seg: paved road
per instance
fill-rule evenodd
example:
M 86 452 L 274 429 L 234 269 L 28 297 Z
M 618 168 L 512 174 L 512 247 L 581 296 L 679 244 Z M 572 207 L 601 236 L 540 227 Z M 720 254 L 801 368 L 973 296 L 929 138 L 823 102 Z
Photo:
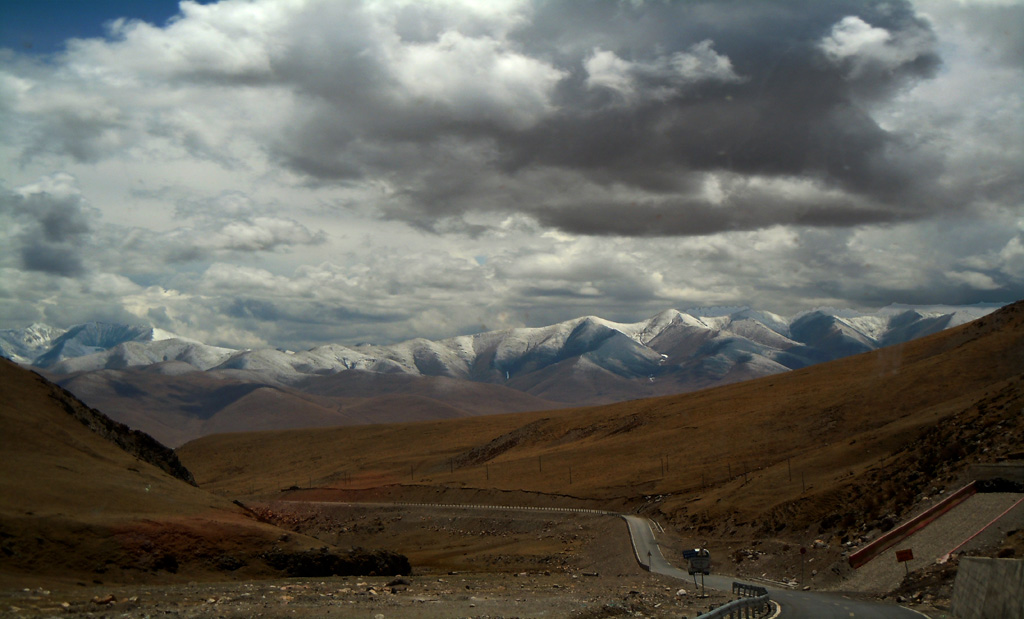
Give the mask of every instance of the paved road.
M 837 594 L 795 591 L 768 587 L 770 598 L 780 604 L 782 619 L 849 619 L 853 618 L 892 619 L 919 619 L 925 615 L 898 606 L 850 599 Z M 665 560 L 655 539 L 649 520 L 636 516 L 623 516 L 628 525 L 637 560 L 652 572 L 692 582 L 693 578 L 688 573 L 673 566 Z M 711 574 L 703 577 L 705 586 L 720 590 L 731 591 L 734 578 Z
M 849 599 L 838 594 L 796 591 L 767 587 L 771 597 L 782 609 L 781 619 L 918 619 L 925 615 L 897 606 Z M 693 583 L 693 577 L 668 563 L 663 556 L 654 536 L 649 520 L 634 515 L 621 515 L 627 523 L 637 560 L 652 572 L 665 575 Z M 571 513 L 587 513 L 599 515 L 617 515 L 612 512 L 593 510 L 565 508 L 545 508 L 481 505 L 451 505 L 396 503 L 360 503 L 295 501 L 298 503 L 319 503 L 343 505 L 437 508 L 477 510 L 514 510 Z M 734 578 L 711 574 L 703 577 L 703 584 L 707 587 L 724 591 L 731 591 Z M 699 575 L 696 581 L 702 582 Z

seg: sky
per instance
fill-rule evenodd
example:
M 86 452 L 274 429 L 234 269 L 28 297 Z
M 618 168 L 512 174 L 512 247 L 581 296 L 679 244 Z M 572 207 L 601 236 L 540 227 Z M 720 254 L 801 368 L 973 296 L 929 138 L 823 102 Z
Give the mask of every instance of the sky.
M 39 322 L 61 327 L 92 320 L 149 324 L 214 345 L 302 349 L 324 343 L 387 343 L 553 323 L 588 314 L 633 323 L 670 308 L 749 306 L 789 316 L 822 306 L 868 310 L 890 305 L 1001 303 L 1024 299 L 1024 0 L 712 0 L 589 2 L 510 0 L 228 0 L 180 3 L 152 0 L 0 0 L 0 330 Z

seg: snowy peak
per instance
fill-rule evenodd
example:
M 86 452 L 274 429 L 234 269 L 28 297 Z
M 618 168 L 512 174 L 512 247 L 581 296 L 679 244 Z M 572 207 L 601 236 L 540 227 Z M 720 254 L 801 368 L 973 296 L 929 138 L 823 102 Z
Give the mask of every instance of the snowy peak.
M 549 390 L 556 380 L 569 380 L 558 368 L 587 368 L 587 376 L 660 385 L 661 389 L 677 391 L 784 371 L 904 342 L 973 320 L 993 311 L 997 306 L 911 308 L 893 305 L 873 313 L 819 308 L 790 320 L 773 313 L 749 308 L 708 308 L 684 311 L 669 309 L 636 323 L 620 323 L 589 315 L 548 326 L 516 328 L 437 340 L 415 339 L 388 346 L 327 344 L 305 351 L 239 350 L 210 346 L 153 327 L 94 322 L 74 326 L 65 331 L 38 324 L 19 330 L 0 331 L 0 353 L 22 364 L 31 364 L 61 373 L 154 366 L 157 372 L 210 372 L 226 376 L 244 376 L 274 384 L 296 384 L 311 378 L 352 370 L 382 374 L 439 377 L 503 384 L 511 381 L 527 390 L 543 381 Z
M 146 326 L 129 325 L 110 323 L 90 322 L 73 327 L 53 341 L 48 351 L 34 360 L 33 364 L 40 367 L 48 368 L 68 358 L 80 357 L 105 351 L 124 342 L 133 341 L 153 341 L 154 328 Z
M 191 340 L 171 337 L 162 339 L 144 340 L 134 340 L 120 343 L 111 348 L 82 356 L 64 358 L 50 366 L 51 371 L 65 374 L 77 372 L 150 366 L 168 363 L 187 364 L 189 369 L 179 366 L 172 372 L 180 374 L 185 371 L 204 371 L 224 362 L 235 350 L 210 346 Z
M 866 352 L 878 347 L 875 339 L 865 334 L 848 321 L 842 318 L 819 311 L 814 311 L 800 317 L 790 325 L 790 332 L 793 339 L 807 346 L 830 353 L 833 358 Z
M 0 355 L 22 365 L 31 364 L 34 359 L 46 351 L 56 339 L 63 335 L 66 331 L 38 323 L 34 323 L 24 329 L 14 329 L 0 330 Z

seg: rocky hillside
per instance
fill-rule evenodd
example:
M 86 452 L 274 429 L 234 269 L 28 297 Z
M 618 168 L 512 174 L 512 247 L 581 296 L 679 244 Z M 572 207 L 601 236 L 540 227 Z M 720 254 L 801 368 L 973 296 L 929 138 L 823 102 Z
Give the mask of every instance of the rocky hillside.
M 35 374 L 42 388 L 47 391 L 55 404 L 90 430 L 119 447 L 129 454 L 162 470 L 172 476 L 195 486 L 194 477 L 181 463 L 173 450 L 165 446 L 146 433 L 133 429 L 122 423 L 114 421 L 99 411 L 87 406 L 67 391 Z M 11 362 L 0 359 L 1 364 L 10 364 Z
M 384 551 L 341 552 L 313 539 L 284 531 L 260 521 L 247 509 L 197 488 L 174 454 L 140 432 L 130 431 L 82 405 L 75 398 L 38 375 L 5 361 L 0 362 L 0 454 L 0 585 L 31 583 L 49 586 L 63 582 L 189 581 L 207 578 L 350 574 L 364 570 L 408 572 L 408 561 L 399 555 Z

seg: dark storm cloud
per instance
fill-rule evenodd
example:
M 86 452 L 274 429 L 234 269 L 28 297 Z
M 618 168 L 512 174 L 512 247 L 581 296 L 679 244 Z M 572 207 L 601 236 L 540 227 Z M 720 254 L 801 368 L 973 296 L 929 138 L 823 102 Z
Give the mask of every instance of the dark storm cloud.
M 649 3 L 640 8 L 603 4 L 592 11 L 577 11 L 578 5 L 545 3 L 529 29 L 517 34 L 532 43 L 575 56 L 562 61 L 578 63 L 594 48 L 610 50 L 629 62 L 648 62 L 670 50 L 683 51 L 701 40 L 713 40 L 715 52 L 728 58 L 740 81 L 707 80 L 638 105 L 594 107 L 594 94 L 581 79 L 562 81 L 559 101 L 561 113 L 526 132 L 509 137 L 504 160 L 512 170 L 535 164 L 590 170 L 601 183 L 624 182 L 654 190 L 671 189 L 674 178 L 689 171 L 729 171 L 743 174 L 786 175 L 815 178 L 857 194 L 886 199 L 904 194 L 918 181 L 893 161 L 923 158 L 897 136 L 887 133 L 869 115 L 870 106 L 918 79 L 931 77 L 938 64 L 929 27 L 904 3 L 826 2 Z M 873 47 L 855 45 L 859 28 L 885 29 L 890 39 Z M 836 53 L 829 57 L 827 41 L 838 40 Z M 838 24 L 854 24 L 845 32 Z M 840 211 L 837 224 L 847 217 Z
M 85 270 L 82 258 L 74 248 L 62 245 L 43 243 L 35 244 L 27 243 L 20 248 L 21 265 L 25 270 L 39 272 L 68 277 L 73 277 L 83 274 Z
M 126 75 L 166 82 L 178 98 L 206 91 L 212 85 L 266 95 L 266 111 L 257 105 L 248 112 L 267 121 L 247 129 L 273 161 L 299 173 L 311 184 L 353 186 L 364 182 L 387 185 L 391 196 L 369 206 L 380 215 L 441 233 L 481 234 L 474 213 L 527 213 L 572 232 L 635 234 L 626 219 L 638 197 L 606 195 L 592 202 L 601 212 L 589 222 L 565 215 L 556 198 L 571 183 L 586 184 L 588 199 L 606 188 L 629 188 L 672 208 L 670 234 L 706 234 L 735 228 L 739 219 L 764 226 L 799 221 L 790 208 L 774 209 L 783 193 L 756 195 L 756 212 L 717 203 L 712 211 L 700 189 L 712 174 L 805 180 L 848 195 L 840 209 L 825 199 L 804 220 L 813 225 L 838 226 L 923 216 L 955 204 L 926 189 L 944 171 L 941 153 L 877 122 L 875 111 L 909 86 L 934 75 L 940 62 L 932 26 L 905 0 L 694 0 L 675 2 L 541 2 L 500 6 L 433 3 L 401 7 L 353 2 L 319 2 L 304 8 L 268 2 L 254 4 L 252 13 L 230 2 L 206 8 L 186 7 L 187 16 L 159 32 L 125 25 L 116 44 L 80 42 L 70 52 L 106 62 L 123 46 Z M 94 84 L 95 105 L 81 106 L 74 97 L 33 111 L 38 118 L 22 158 L 61 152 L 89 162 L 144 139 L 166 140 L 189 153 L 224 145 L 200 122 L 171 108 L 148 111 L 106 100 L 105 84 Z M 95 76 L 83 62 L 65 76 Z
M 78 194 L 69 194 L 62 190 L 56 193 L 41 189 L 35 192 L 26 194 L 0 190 L 0 214 L 13 216 L 27 227 L 27 233 L 49 242 L 59 243 L 72 241 L 89 233 L 97 216 L 96 211 L 86 205 Z
M 255 299 L 243 299 L 239 298 L 234 300 L 223 310 L 226 315 L 235 318 L 252 318 L 263 321 L 274 321 L 284 318 L 284 314 L 271 302 Z
M 907 2 L 719 1 L 710 2 L 632 3 L 538 3 L 530 16 L 504 35 L 479 23 L 455 31 L 427 7 L 403 12 L 390 49 L 374 40 L 375 26 L 363 12 L 347 7 L 333 9 L 365 26 L 327 38 L 321 24 L 308 23 L 310 36 L 295 45 L 274 69 L 310 98 L 272 148 L 283 163 L 312 177 L 330 182 L 387 176 L 397 187 L 402 202 L 382 205 L 383 215 L 421 227 L 453 229 L 452 221 L 472 211 L 525 211 L 566 231 L 606 234 L 650 234 L 630 216 L 634 200 L 609 200 L 567 211 L 541 194 L 559 192 L 557 173 L 582 175 L 595 187 L 618 185 L 667 196 L 660 207 L 669 225 L 658 234 L 701 234 L 782 223 L 841 226 L 918 217 L 945 204 L 921 197 L 922 183 L 942 172 L 941 157 L 884 128 L 873 118 L 871 109 L 917 81 L 931 77 L 940 64 L 931 27 Z M 839 204 L 802 205 L 800 215 L 771 194 L 757 196 L 741 208 L 703 203 L 693 188 L 704 174 L 720 173 L 810 180 L 849 195 Z M 517 101 L 506 86 L 521 84 L 495 68 L 513 56 L 534 89 Z M 541 169 L 555 172 L 548 187 L 519 188 L 522 172 Z M 407 84 L 395 63 L 396 49 L 408 50 L 407 64 L 422 66 L 421 74 Z M 433 58 L 440 53 L 448 64 L 448 73 L 434 74 Z M 412 84 L 436 82 L 451 88 L 442 94 Z M 534 202 L 516 201 L 532 190 Z M 474 152 L 488 151 L 483 164 Z
M 69 176 L 58 175 L 41 181 L 37 185 L 20 192 L 0 188 L 0 221 L 7 220 L 5 224 L 12 233 L 7 251 L 17 254 L 20 265 L 26 270 L 71 277 L 83 274 L 86 270 L 83 253 L 87 250 L 98 212 L 83 201 Z
M 778 225 L 792 225 L 812 227 L 845 227 L 871 223 L 891 223 L 910 218 L 910 214 L 879 207 L 865 207 L 848 198 L 807 200 L 796 198 L 772 199 L 754 195 L 749 197 L 730 200 L 722 204 L 711 204 L 700 200 L 680 201 L 671 200 L 625 203 L 588 202 L 538 208 L 528 211 L 543 224 L 583 234 L 598 235 L 610 234 L 645 237 L 650 236 L 702 235 L 726 231 L 750 231 Z

